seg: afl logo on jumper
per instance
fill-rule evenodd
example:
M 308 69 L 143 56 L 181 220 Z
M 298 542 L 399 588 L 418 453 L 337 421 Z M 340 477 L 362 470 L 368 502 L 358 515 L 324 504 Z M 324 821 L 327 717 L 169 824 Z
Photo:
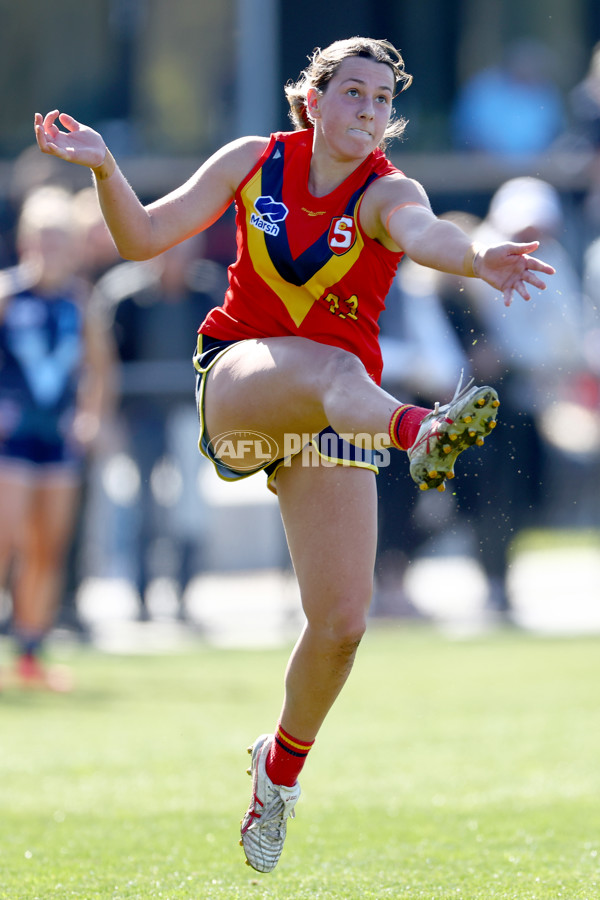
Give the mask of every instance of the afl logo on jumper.
M 268 234 L 278 235 L 279 231 L 279 227 L 276 223 L 284 220 L 288 214 L 289 210 L 282 202 L 275 201 L 271 196 L 264 195 L 257 198 L 253 204 L 258 214 L 252 212 L 250 218 L 250 224 Z
M 333 219 L 331 223 L 328 238 L 328 243 L 331 250 L 337 255 L 341 255 L 351 248 L 355 241 L 356 237 L 356 233 L 354 219 L 349 216 L 341 216 Z

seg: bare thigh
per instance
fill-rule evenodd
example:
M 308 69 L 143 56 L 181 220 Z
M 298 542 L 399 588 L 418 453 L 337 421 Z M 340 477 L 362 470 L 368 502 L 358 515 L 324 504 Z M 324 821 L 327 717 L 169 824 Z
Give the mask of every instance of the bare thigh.
M 354 357 L 342 350 L 299 337 L 279 337 L 259 340 L 246 340 L 230 348 L 212 368 L 207 379 L 204 404 L 204 416 L 207 432 L 211 438 L 235 429 L 241 431 L 257 431 L 269 435 L 279 447 L 285 446 L 285 434 L 314 434 L 329 425 L 324 409 L 324 397 L 334 374 L 346 363 L 350 366 L 358 364 Z
M 0 556 L 6 558 L 16 552 L 37 553 L 41 547 L 45 556 L 51 557 L 61 554 L 70 539 L 74 522 L 80 488 L 78 479 L 62 475 L 39 478 L 23 472 L 0 470 L 0 495 L 2 499 L 0 518 Z

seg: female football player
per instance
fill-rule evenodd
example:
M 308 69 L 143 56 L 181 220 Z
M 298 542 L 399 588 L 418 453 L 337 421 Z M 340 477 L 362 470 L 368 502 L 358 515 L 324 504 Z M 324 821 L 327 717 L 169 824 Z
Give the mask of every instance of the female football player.
M 59 110 L 34 117 L 37 138 L 41 151 L 92 168 L 104 216 L 121 255 L 134 261 L 150 258 L 214 223 L 234 201 L 237 215 L 237 254 L 223 305 L 213 310 L 200 327 L 196 357 L 201 448 L 225 479 L 234 480 L 264 468 L 277 494 L 307 622 L 288 662 L 282 709 L 274 732 L 261 735 L 251 747 L 252 798 L 240 831 L 247 862 L 262 873 L 273 869 L 281 855 L 287 824 L 300 793 L 298 775 L 327 714 L 348 677 L 365 626 L 371 597 L 376 543 L 376 450 L 384 460 L 389 447 L 407 452 L 411 476 L 422 488 L 443 488 L 459 452 L 482 440 L 494 426 L 498 399 L 492 387 L 458 389 L 450 404 L 430 410 L 403 404 L 379 387 L 382 366 L 377 321 L 401 256 L 446 272 L 486 280 L 510 303 L 514 293 L 529 300 L 528 286 L 545 287 L 537 273 L 552 274 L 553 268 L 530 256 L 538 243 L 475 247 L 460 229 L 435 217 L 423 187 L 393 166 L 382 149 L 389 138 L 401 134 L 406 122 L 393 116 L 393 98 L 411 83 L 400 54 L 389 42 L 356 37 L 316 50 L 297 83 L 286 88 L 295 131 L 236 139 L 213 154 L 183 186 L 145 207 L 138 201 L 99 134 Z

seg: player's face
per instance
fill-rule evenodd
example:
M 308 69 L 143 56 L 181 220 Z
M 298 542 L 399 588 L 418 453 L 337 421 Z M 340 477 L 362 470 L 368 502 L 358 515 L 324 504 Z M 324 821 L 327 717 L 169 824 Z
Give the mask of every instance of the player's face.
M 367 58 L 348 57 L 343 60 L 322 94 L 314 94 L 314 108 L 311 113 L 330 147 L 348 157 L 365 157 L 378 146 L 383 138 L 392 110 L 392 99 L 395 85 L 391 68 L 384 63 L 379 63 Z

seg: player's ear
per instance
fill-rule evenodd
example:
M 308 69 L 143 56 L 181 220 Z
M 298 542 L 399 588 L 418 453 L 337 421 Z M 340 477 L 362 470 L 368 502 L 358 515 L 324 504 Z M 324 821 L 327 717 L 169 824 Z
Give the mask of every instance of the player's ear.
M 307 113 L 311 119 L 316 119 L 320 117 L 320 112 L 319 105 L 322 94 L 316 87 L 310 87 L 307 92 L 306 105 Z

